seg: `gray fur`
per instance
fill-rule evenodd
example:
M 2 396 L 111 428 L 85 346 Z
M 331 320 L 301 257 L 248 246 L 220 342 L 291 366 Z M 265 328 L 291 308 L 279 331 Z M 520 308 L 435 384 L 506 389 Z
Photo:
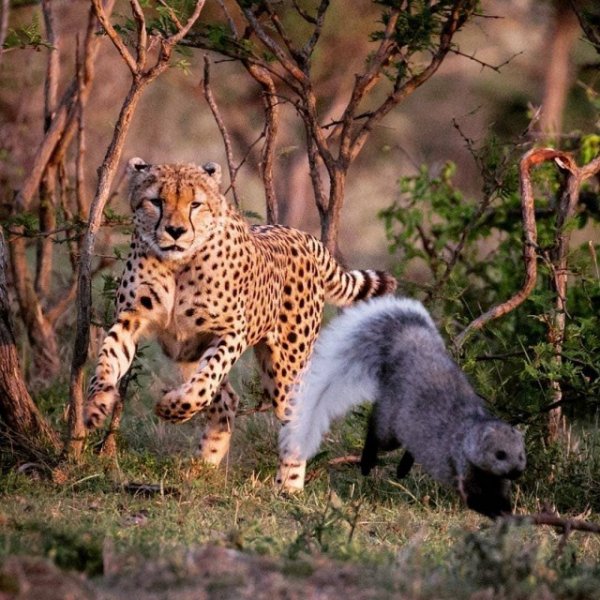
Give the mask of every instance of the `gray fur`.
M 441 483 L 456 488 L 471 508 L 489 516 L 510 512 L 509 480 L 522 474 L 526 463 L 523 436 L 518 430 L 491 415 L 462 372 L 448 354 L 443 341 L 427 312 L 420 303 L 394 298 L 374 299 L 349 309 L 331 322 L 318 342 L 299 394 L 294 422 L 282 439 L 289 449 L 305 454 L 303 447 L 308 445 L 312 455 L 315 450 L 315 432 L 327 428 L 331 419 L 348 411 L 350 407 L 367 399 L 375 402 L 361 464 L 363 473 L 368 473 L 376 461 L 377 451 L 402 447 L 407 451 L 398 469 L 399 477 L 407 473 L 414 458 L 428 474 Z M 352 396 L 355 385 L 368 391 Z M 341 396 L 337 378 L 345 379 Z

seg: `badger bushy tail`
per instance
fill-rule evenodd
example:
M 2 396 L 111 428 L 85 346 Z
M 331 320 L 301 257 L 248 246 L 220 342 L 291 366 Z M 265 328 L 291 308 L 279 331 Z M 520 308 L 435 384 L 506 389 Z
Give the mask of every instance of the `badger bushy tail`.
M 294 399 L 290 421 L 281 429 L 280 446 L 283 455 L 294 456 L 299 460 L 305 460 L 316 454 L 324 434 L 328 431 L 333 420 L 346 414 L 351 408 L 368 401 L 377 401 L 382 364 L 386 358 L 388 346 L 392 337 L 403 336 L 402 323 L 407 316 L 435 333 L 435 327 L 428 313 L 421 303 L 410 299 L 385 296 L 354 305 L 332 320 L 320 335 L 309 363 L 303 375 Z
M 374 398 L 376 381 L 365 373 L 360 363 L 348 364 L 346 340 L 342 336 L 326 334 L 338 334 L 337 330 L 324 331 L 324 337 L 320 339 L 293 402 L 292 414 L 288 423 L 280 431 L 280 448 L 283 454 L 295 457 L 300 460 L 306 460 L 316 454 L 324 434 L 330 429 L 332 420 L 344 416 L 351 408 Z

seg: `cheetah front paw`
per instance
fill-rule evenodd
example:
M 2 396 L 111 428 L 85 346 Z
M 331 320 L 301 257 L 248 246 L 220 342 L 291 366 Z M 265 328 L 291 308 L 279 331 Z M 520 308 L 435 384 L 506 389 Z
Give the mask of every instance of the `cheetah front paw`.
M 115 388 L 96 392 L 89 396 L 84 407 L 84 423 L 86 427 L 91 430 L 98 428 L 103 424 L 107 416 L 112 410 L 116 402 L 120 400 L 117 390 Z
M 164 394 L 162 398 L 157 403 L 155 407 L 155 413 L 162 419 L 174 423 L 182 423 L 190 419 L 190 418 L 203 407 L 197 402 L 193 402 L 190 398 L 192 390 L 190 385 L 185 384 Z

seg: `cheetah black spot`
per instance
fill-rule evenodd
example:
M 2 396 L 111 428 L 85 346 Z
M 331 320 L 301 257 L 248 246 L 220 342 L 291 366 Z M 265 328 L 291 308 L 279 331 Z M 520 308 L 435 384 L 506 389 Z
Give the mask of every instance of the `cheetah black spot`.
M 184 314 L 189 317 L 193 316 L 195 313 L 195 309 L 193 308 L 190 308 L 186 309 Z
M 288 341 L 291 343 L 295 343 L 297 340 L 297 334 L 293 332 L 290 332 L 287 337 Z
M 195 321 L 196 326 L 201 326 L 205 323 L 205 319 L 201 317 L 198 317 Z
M 183 404 L 182 402 L 181 409 L 184 411 L 189 411 L 191 408 L 191 404 L 188 402 L 184 402 Z

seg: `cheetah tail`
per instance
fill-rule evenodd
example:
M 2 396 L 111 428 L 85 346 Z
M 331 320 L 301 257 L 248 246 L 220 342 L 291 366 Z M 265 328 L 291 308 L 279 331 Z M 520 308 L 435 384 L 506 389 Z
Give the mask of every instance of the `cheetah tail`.
M 319 241 L 313 238 L 309 242 L 312 246 L 311 250 L 318 258 L 320 269 L 324 282 L 326 300 L 337 306 L 346 306 L 357 301 L 393 293 L 397 286 L 397 281 L 391 274 L 377 270 L 356 270 L 346 271 L 342 267 Z
M 397 287 L 397 281 L 392 275 L 386 272 L 378 270 L 358 270 L 344 271 L 338 266 L 338 271 L 337 276 L 330 281 L 326 281 L 326 299 L 331 303 L 337 306 L 345 306 L 358 301 L 394 293 Z

